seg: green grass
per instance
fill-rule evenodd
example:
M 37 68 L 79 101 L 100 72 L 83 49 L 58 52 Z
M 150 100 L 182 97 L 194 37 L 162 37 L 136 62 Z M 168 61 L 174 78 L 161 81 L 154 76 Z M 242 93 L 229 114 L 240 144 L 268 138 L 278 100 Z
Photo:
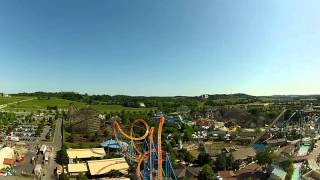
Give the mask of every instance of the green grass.
M 89 105 L 86 105 L 88 104 L 82 102 L 78 102 L 52 97 L 51 99 L 45 100 L 34 99 L 29 101 L 22 102 L 15 104 L 10 105 L 4 109 L 11 111 L 32 111 L 43 110 L 47 109 L 47 106 L 57 106 L 57 107 L 62 109 L 66 109 L 69 107 L 70 103 L 72 103 L 79 109 L 83 108 Z M 124 110 L 125 111 L 138 112 L 151 111 L 156 109 L 154 108 L 136 108 L 126 107 L 119 105 L 103 105 L 99 104 L 101 105 L 91 105 L 88 107 L 90 107 L 100 112 L 120 112 Z
M 30 99 L 31 97 L 14 96 L 10 97 L 0 97 L 0 105 L 10 103 L 19 101 L 27 99 Z
M 85 107 L 85 104 L 80 102 L 76 102 L 68 100 L 56 98 L 51 98 L 47 100 L 32 99 L 34 100 L 32 100 L 23 102 L 11 105 L 4 109 L 9 110 L 16 110 L 14 111 L 21 110 L 30 111 L 43 110 L 47 108 L 47 106 L 56 106 L 59 108 L 67 109 L 70 103 L 73 103 L 79 108 Z

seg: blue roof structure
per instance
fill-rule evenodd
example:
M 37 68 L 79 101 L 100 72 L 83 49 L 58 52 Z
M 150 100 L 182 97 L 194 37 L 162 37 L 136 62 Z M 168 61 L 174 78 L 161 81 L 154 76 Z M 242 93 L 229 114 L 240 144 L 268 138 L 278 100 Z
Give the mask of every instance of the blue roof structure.
M 253 144 L 252 147 L 257 151 L 263 151 L 265 149 L 266 145 L 262 144 Z
M 104 142 L 103 141 L 100 145 L 105 148 L 119 149 L 120 147 L 117 142 L 117 141 L 113 139 L 109 139 L 111 140 L 108 140 Z M 125 142 L 121 141 L 119 142 L 123 145 L 121 146 L 127 146 L 129 145 Z

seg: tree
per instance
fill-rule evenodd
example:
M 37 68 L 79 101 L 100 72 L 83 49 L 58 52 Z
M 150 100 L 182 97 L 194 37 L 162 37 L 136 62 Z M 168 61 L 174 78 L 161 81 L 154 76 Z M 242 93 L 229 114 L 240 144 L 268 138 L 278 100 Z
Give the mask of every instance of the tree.
M 64 144 L 63 144 L 61 149 L 58 153 L 58 157 L 59 157 L 58 159 L 61 163 L 63 165 L 67 165 L 69 160 L 68 157 L 67 150 L 67 146 Z
M 198 160 L 199 165 L 202 165 L 200 166 L 207 164 L 209 164 L 211 162 L 211 158 L 210 155 L 204 152 L 201 152 L 198 156 L 197 160 Z
M 186 141 L 190 141 L 192 138 L 192 134 L 194 133 L 194 129 L 193 131 L 192 127 L 185 125 L 184 130 L 183 140 Z
M 69 180 L 69 178 L 67 174 L 65 173 L 61 174 L 61 175 L 59 179 L 64 180 Z
M 225 123 L 225 127 L 229 128 L 229 129 L 235 126 L 235 123 L 231 121 L 229 121 Z
M 103 133 L 103 134 L 105 138 L 109 136 L 109 134 L 108 130 L 104 130 Z
M 171 144 L 169 143 L 165 143 L 163 147 L 164 147 L 165 151 L 169 153 L 170 158 L 173 163 L 175 163 L 176 160 L 178 156 L 178 154 L 177 150 L 173 149 Z
M 211 167 L 209 167 L 211 166 L 207 164 L 203 166 L 201 171 L 198 177 L 199 180 L 216 180 L 216 177 Z
M 194 158 L 191 153 L 187 151 L 186 156 L 185 154 L 184 161 L 187 162 L 192 163 L 194 160 Z
M 192 163 L 194 159 L 194 158 L 191 154 L 190 152 L 183 148 L 184 149 L 182 149 L 178 151 L 178 157 L 180 160 L 184 160 L 185 162 Z
M 69 142 L 73 143 L 74 141 L 74 136 L 72 132 L 66 139 L 67 142 Z
M 261 128 L 256 128 L 255 131 L 256 134 L 258 134 L 262 132 Z
M 182 138 L 180 134 L 181 133 L 176 132 L 178 133 L 174 133 L 173 136 L 173 138 L 176 144 L 178 144 L 181 139 L 182 141 Z
M 84 173 L 79 173 L 78 177 L 77 175 L 77 180 L 88 180 L 88 177 L 83 174 Z
M 294 164 L 292 158 L 289 158 L 289 159 L 280 163 L 280 166 L 287 172 L 286 179 L 290 180 L 293 174 L 294 170 Z
M 264 149 L 263 151 L 259 151 L 256 155 L 256 159 L 258 164 L 262 166 L 267 165 L 269 165 L 273 163 L 274 157 L 273 151 L 269 148 Z
M 106 176 L 112 178 L 117 178 L 123 176 L 123 175 L 119 170 L 115 170 L 113 169 L 107 173 Z
M 97 141 L 99 137 L 98 132 L 95 132 L 91 137 L 90 141 L 91 140 L 93 142 Z
M 226 155 L 222 153 L 222 154 L 219 155 L 216 160 L 215 165 L 218 170 L 226 170 L 227 164 Z
M 294 170 L 294 166 L 293 163 L 290 163 L 289 167 L 286 169 L 287 174 L 286 179 L 287 180 L 291 180 Z
M 190 141 L 192 138 L 192 131 L 188 130 L 185 130 L 184 134 L 183 135 L 183 140 L 186 141 Z

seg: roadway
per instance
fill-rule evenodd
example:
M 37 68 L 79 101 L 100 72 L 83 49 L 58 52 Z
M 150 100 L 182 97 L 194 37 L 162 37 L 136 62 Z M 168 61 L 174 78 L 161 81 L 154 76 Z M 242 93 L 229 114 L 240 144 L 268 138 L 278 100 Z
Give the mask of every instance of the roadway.
M 49 162 L 50 163 L 46 166 L 44 179 L 47 180 L 57 179 L 56 178 L 54 174 L 54 170 L 57 166 L 56 160 L 57 152 L 61 150 L 62 144 L 62 119 L 60 118 L 58 118 L 56 124 L 55 131 L 53 139 L 53 141 L 51 144 L 53 147 L 52 153 Z
M 307 160 L 309 164 L 309 167 L 313 170 L 320 170 L 320 168 L 317 163 L 316 160 L 317 162 L 317 158 L 320 153 L 320 145 L 317 141 L 316 145 L 316 149 L 315 147 L 312 152 L 307 156 Z

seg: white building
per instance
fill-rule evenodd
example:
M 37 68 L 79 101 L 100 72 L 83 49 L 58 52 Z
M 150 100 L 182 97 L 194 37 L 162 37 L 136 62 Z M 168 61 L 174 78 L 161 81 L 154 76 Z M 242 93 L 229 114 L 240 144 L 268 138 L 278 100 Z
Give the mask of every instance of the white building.
M 13 149 L 9 147 L 4 147 L 6 148 L 2 148 L 0 151 L 0 169 L 2 169 L 8 167 L 9 165 L 5 163 L 5 160 L 9 160 L 13 161 L 14 159 L 14 151 Z

